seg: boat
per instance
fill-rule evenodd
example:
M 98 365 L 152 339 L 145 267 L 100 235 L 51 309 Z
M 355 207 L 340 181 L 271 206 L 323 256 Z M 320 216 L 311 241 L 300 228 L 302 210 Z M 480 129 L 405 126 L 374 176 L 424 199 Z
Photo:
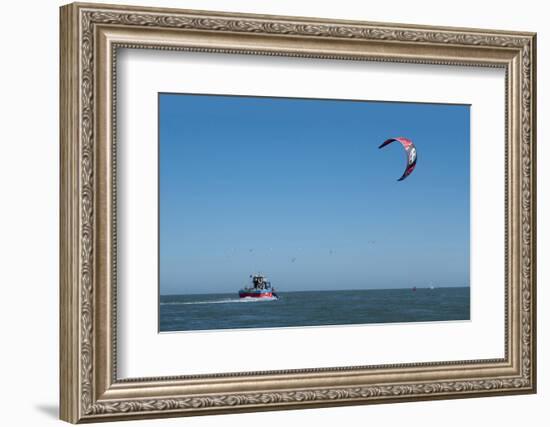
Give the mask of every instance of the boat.
M 278 299 L 279 297 L 275 290 L 265 276 L 261 274 L 255 274 L 250 276 L 252 284 L 239 290 L 239 298 L 263 298 Z

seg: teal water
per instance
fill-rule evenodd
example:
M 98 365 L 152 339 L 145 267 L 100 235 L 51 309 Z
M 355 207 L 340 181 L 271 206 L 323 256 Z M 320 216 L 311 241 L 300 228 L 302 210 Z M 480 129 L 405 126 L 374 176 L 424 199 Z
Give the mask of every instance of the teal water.
M 432 289 L 420 288 L 415 291 L 407 289 L 281 292 L 279 300 L 247 299 L 239 299 L 237 293 L 178 295 L 160 295 L 160 332 L 177 331 L 305 326 L 338 325 L 404 322 L 470 320 L 470 287 L 449 287 Z

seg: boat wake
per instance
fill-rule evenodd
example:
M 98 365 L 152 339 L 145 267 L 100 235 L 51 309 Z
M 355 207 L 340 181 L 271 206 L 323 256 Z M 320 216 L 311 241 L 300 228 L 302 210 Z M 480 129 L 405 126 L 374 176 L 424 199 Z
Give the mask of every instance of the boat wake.
M 215 304 L 221 304 L 244 303 L 254 303 L 275 301 L 279 299 L 276 297 L 264 297 L 260 298 L 250 297 L 244 297 L 246 298 L 225 299 L 215 300 L 193 301 L 180 302 L 176 301 L 168 302 L 160 302 L 160 305 L 192 305 Z

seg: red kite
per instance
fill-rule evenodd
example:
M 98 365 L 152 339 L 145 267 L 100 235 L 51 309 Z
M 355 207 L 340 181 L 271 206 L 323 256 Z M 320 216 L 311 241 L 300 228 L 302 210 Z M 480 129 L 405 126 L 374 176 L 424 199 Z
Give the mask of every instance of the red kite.
M 413 142 L 407 138 L 401 137 L 386 139 L 378 148 L 382 148 L 386 146 L 395 141 L 399 142 L 405 150 L 407 155 L 407 161 L 406 168 L 402 176 L 397 181 L 401 181 L 408 177 L 412 173 L 415 168 L 417 160 L 417 155 L 416 148 Z

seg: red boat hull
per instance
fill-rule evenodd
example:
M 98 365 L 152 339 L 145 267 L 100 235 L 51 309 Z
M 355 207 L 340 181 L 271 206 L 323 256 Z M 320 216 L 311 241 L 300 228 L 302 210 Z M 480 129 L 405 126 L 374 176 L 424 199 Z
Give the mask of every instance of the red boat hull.
M 240 298 L 245 298 L 249 297 L 254 298 L 273 298 L 273 293 L 271 292 L 256 293 L 240 292 L 239 294 Z

